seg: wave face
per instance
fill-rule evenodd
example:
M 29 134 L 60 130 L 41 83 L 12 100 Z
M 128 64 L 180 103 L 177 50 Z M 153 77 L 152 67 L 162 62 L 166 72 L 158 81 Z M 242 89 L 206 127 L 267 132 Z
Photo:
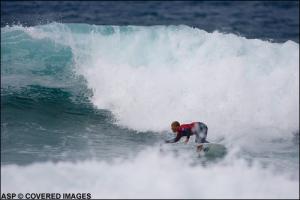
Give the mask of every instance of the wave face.
M 91 183 L 96 183 L 91 189 L 97 197 L 115 198 L 120 197 L 139 197 L 146 192 L 151 197 L 200 197 L 204 198 L 265 197 L 293 198 L 299 195 L 298 185 L 299 171 L 299 44 L 292 41 L 276 43 L 216 32 L 211 33 L 187 26 L 101 26 L 82 24 L 68 24 L 52 23 L 45 25 L 29 27 L 15 26 L 1 28 L 1 151 L 2 161 L 1 180 L 5 183 L 1 190 L 10 191 L 16 187 L 23 191 L 27 190 L 42 191 L 47 189 L 47 184 L 53 185 L 48 177 L 55 177 L 56 181 L 61 182 L 56 189 L 63 192 L 80 190 L 81 186 L 70 184 L 59 179 L 60 172 L 73 180 L 77 172 L 83 169 L 84 191 Z M 195 157 L 186 159 L 168 154 L 164 156 L 159 153 L 161 140 L 166 136 L 170 136 L 169 131 L 170 122 L 176 120 L 181 122 L 202 121 L 208 125 L 208 140 L 224 144 L 229 150 L 229 155 L 220 163 L 209 166 L 182 164 L 197 160 Z M 142 174 L 151 171 L 155 174 L 148 181 L 144 180 Z M 206 180 L 198 186 L 187 187 L 190 183 L 200 179 Z M 30 177 L 42 178 L 40 182 L 26 184 Z M 171 146 L 181 151 L 186 152 L 182 143 Z M 217 195 L 213 189 L 217 182 L 222 189 Z M 117 184 L 119 177 L 133 177 Z M 248 166 L 248 161 L 268 165 L 262 167 L 258 164 Z M 147 191 L 154 182 L 160 182 L 151 191 Z M 116 163 L 110 160 L 121 157 L 123 160 Z M 19 174 L 15 179 L 10 179 L 11 174 Z M 102 177 L 110 181 L 104 185 Z M 282 175 L 276 173 L 274 169 L 282 171 Z M 242 189 L 237 189 L 234 185 L 240 185 Z M 236 172 L 229 176 L 229 171 Z M 233 179 L 227 184 L 229 177 Z M 185 191 L 177 190 L 184 187 Z M 205 189 L 199 192 L 199 187 Z M 101 185 L 101 191 L 97 190 Z
M 205 121 L 216 134 L 223 132 L 235 132 L 241 129 L 251 129 L 261 127 L 271 127 L 289 130 L 298 129 L 299 124 L 298 107 L 298 101 L 299 77 L 299 44 L 290 41 L 280 44 L 257 40 L 249 40 L 232 34 L 210 33 L 185 26 L 160 26 L 144 27 L 130 26 L 126 27 L 110 26 L 96 26 L 72 24 L 68 25 L 54 23 L 50 25 L 26 28 L 20 27 L 4 28 L 4 35 L 21 31 L 24 37 L 30 37 L 41 45 L 50 43 L 59 56 L 70 56 L 69 61 L 73 61 L 73 66 L 76 73 L 83 76 L 87 82 L 88 87 L 93 90 L 92 103 L 99 108 L 111 110 L 119 124 L 123 125 L 136 130 L 149 130 L 160 131 L 169 128 L 169 122 L 175 119 L 182 121 L 200 120 Z M 67 75 L 50 67 L 57 74 Z M 58 84 L 56 80 L 52 80 L 51 84 Z M 45 58 L 42 53 L 38 56 Z

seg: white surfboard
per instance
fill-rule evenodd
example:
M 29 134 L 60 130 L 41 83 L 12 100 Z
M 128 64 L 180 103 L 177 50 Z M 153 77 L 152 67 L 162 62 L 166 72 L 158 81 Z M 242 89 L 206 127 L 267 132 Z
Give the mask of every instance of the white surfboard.
M 221 144 L 213 143 L 204 143 L 200 144 L 197 144 L 197 146 L 202 145 L 202 147 L 200 151 L 198 149 L 197 153 L 198 152 L 200 156 L 213 157 L 217 157 L 224 156 L 227 152 L 227 150 L 225 146 Z

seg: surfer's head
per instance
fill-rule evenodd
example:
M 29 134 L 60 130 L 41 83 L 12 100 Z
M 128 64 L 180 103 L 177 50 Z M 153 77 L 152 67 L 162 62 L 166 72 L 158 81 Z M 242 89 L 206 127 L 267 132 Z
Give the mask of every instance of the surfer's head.
M 177 128 L 181 125 L 180 124 L 178 121 L 174 121 L 173 123 L 172 121 L 171 128 L 174 133 L 177 132 Z

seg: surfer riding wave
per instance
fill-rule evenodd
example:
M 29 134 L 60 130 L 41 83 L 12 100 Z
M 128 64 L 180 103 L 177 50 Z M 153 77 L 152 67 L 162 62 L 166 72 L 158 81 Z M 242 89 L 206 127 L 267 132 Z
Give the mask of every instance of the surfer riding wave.
M 210 143 L 206 140 L 207 134 L 208 129 L 206 125 L 207 124 L 205 124 L 201 122 L 193 122 L 189 124 L 185 124 L 179 125 L 181 124 L 177 121 L 173 121 L 175 122 L 172 122 L 171 127 L 172 131 L 176 134 L 176 137 L 172 139 L 164 141 L 167 143 L 174 143 L 178 142 L 181 138 L 181 137 L 185 136 L 186 138 L 185 142 L 183 143 L 187 144 L 191 135 L 195 135 L 195 143 L 199 143 L 201 144 L 197 146 L 197 151 L 201 151 L 202 147 L 202 144 L 200 143 Z

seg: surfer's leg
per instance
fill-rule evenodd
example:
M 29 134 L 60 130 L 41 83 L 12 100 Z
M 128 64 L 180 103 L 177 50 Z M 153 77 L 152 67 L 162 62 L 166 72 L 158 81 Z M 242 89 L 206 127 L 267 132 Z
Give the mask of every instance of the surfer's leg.
M 200 144 L 198 145 L 197 146 L 197 152 L 200 152 L 203 148 L 203 144 L 201 143 L 207 143 L 206 138 L 208 129 L 206 125 L 203 123 L 198 123 L 197 126 L 195 133 L 196 139 L 195 137 L 195 142 Z
M 208 128 L 207 127 L 204 123 L 198 123 L 197 126 L 195 133 L 196 139 L 195 137 L 195 142 L 198 143 L 207 143 L 206 139 L 207 135 Z

